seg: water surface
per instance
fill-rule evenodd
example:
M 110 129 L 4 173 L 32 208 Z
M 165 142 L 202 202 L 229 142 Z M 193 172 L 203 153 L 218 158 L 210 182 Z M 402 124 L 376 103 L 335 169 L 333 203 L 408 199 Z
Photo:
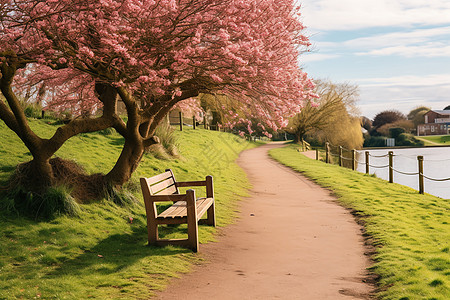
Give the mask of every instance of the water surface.
M 370 167 L 369 173 L 374 174 L 378 177 L 387 180 L 389 179 L 389 174 L 388 167 L 384 167 L 388 165 L 389 161 L 388 157 L 375 157 L 387 155 L 390 150 L 394 152 L 393 164 L 394 172 L 394 182 L 408 186 L 418 190 L 419 183 L 418 175 L 407 175 L 399 173 L 418 173 L 418 161 L 417 156 L 424 156 L 424 175 L 433 179 L 441 179 L 450 178 L 450 147 L 428 147 L 426 148 L 390 149 L 368 150 L 370 154 L 369 163 L 370 165 L 383 167 L 381 168 Z M 445 199 L 450 199 L 450 180 L 440 182 L 431 180 L 424 178 L 424 188 L 425 192 Z M 357 170 L 365 173 L 365 156 L 364 151 L 358 151 L 358 165 Z

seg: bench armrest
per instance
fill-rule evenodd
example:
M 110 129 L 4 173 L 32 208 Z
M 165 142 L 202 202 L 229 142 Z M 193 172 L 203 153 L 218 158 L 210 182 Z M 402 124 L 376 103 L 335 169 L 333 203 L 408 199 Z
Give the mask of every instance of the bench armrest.
M 178 187 L 186 187 L 201 186 L 205 186 L 206 188 L 206 197 L 210 198 L 214 198 L 214 192 L 213 181 L 213 177 L 210 175 L 208 175 L 204 181 L 191 181 L 181 182 L 177 182 L 174 184 Z
M 170 201 L 174 202 L 181 201 L 186 201 L 186 194 L 176 194 L 172 195 L 149 195 L 147 199 L 152 202 L 163 202 Z
M 204 181 L 193 181 L 177 182 L 174 184 L 178 187 L 185 187 L 202 186 L 206 186 L 206 180 Z

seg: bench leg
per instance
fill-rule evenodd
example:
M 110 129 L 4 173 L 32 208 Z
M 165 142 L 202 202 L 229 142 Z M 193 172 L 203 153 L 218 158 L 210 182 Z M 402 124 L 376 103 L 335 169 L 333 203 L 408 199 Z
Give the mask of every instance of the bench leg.
M 213 202 L 209 209 L 207 211 L 207 220 L 206 224 L 212 226 L 216 227 L 215 207 L 215 202 Z M 206 176 L 206 197 L 210 198 L 214 198 L 214 194 L 213 177 L 211 176 Z
M 188 237 L 189 247 L 195 252 L 197 252 L 199 247 L 198 236 L 197 210 L 196 206 L 196 202 L 195 191 L 191 189 L 186 192 L 187 196 L 187 219 L 188 233 Z
M 148 229 L 148 241 L 149 245 L 156 245 L 156 243 L 158 239 L 158 229 L 157 224 L 150 224 L 150 221 L 147 225 Z
M 205 224 L 216 227 L 215 207 L 215 203 L 213 202 L 211 206 L 208 208 L 207 213 L 207 223 Z

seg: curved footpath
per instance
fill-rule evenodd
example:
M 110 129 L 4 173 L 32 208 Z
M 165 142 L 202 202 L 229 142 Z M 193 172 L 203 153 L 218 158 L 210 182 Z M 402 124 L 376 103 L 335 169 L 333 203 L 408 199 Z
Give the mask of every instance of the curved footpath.
M 220 230 L 218 242 L 200 246 L 200 254 L 207 262 L 196 266 L 192 272 L 172 281 L 166 290 L 157 295 L 157 299 L 319 299 L 367 299 L 373 287 L 362 282 L 367 275 L 368 259 L 365 255 L 361 229 L 347 210 L 339 206 L 327 190 L 321 188 L 301 175 L 269 158 L 267 151 L 275 147 L 281 147 L 281 144 L 273 143 L 242 152 L 237 163 L 246 171 L 253 186 L 250 197 L 242 201 L 240 216 L 236 223 Z

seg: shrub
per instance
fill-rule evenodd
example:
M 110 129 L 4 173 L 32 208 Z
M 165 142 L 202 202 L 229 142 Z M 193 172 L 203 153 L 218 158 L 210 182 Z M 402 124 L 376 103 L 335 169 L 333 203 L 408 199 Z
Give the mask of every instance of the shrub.
M 397 127 L 393 127 L 395 128 L 389 128 L 389 135 L 392 139 L 393 138 L 397 139 L 401 134 L 405 132 L 405 129 L 403 128 Z
M 401 133 L 396 140 L 396 145 L 401 146 L 423 146 L 424 144 L 424 142 L 415 138 L 414 135 L 406 133 Z
M 176 136 L 174 134 L 174 129 L 167 122 L 163 122 L 156 130 L 155 135 L 160 139 L 160 143 L 149 147 L 148 151 L 153 154 L 156 158 L 163 159 L 169 159 L 173 157 L 179 157 L 178 148 L 178 144 Z
M 364 147 L 384 147 L 386 144 L 386 137 L 378 136 L 371 136 L 364 141 Z
M 99 134 L 104 135 L 106 136 L 111 135 L 115 132 L 115 129 L 111 127 L 104 129 L 98 132 Z
M 411 121 L 407 120 L 400 120 L 395 122 L 386 124 L 380 127 L 376 130 L 378 133 L 384 136 L 390 136 L 392 128 L 402 128 L 403 132 L 407 132 L 409 133 L 414 129 L 414 125 Z M 391 137 L 395 138 L 396 137 L 392 136 Z
M 77 216 L 80 214 L 81 210 L 80 206 L 70 194 L 70 190 L 64 186 L 55 186 L 48 188 L 43 194 L 29 192 L 19 185 L 9 191 L 1 201 L 0 207 L 9 213 L 15 213 L 24 216 L 36 219 L 50 219 L 63 214 L 73 216 Z
M 132 191 L 125 188 L 108 187 L 105 194 L 107 199 L 122 207 L 129 206 L 133 206 L 141 203 L 140 202 L 133 194 Z
M 35 103 L 31 103 L 23 101 L 22 100 L 21 104 L 24 109 L 24 112 L 27 117 L 32 118 L 40 118 L 42 115 L 42 108 L 40 104 Z

